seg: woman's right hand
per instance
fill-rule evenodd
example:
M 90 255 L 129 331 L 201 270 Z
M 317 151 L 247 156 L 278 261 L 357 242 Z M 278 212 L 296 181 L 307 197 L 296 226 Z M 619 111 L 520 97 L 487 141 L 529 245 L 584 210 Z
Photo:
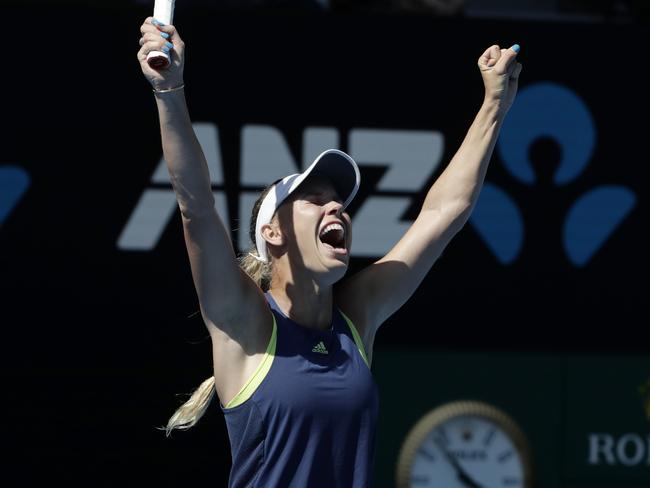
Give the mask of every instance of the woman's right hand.
M 154 89 L 159 90 L 174 88 L 183 84 L 184 53 L 185 45 L 178 33 L 173 25 L 164 25 L 160 24 L 152 17 L 148 17 L 144 22 L 140 29 L 142 36 L 139 42 L 141 47 L 137 54 L 138 59 L 143 73 Z M 148 52 L 155 51 L 163 51 L 168 42 L 174 46 L 170 48 L 168 55 L 170 56 L 171 63 L 165 68 L 158 70 L 151 68 L 146 60 Z

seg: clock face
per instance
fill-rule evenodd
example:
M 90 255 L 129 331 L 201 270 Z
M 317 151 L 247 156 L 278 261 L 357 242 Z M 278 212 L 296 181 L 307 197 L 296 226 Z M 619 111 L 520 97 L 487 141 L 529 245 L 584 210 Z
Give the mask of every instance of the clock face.
M 468 414 L 462 414 L 450 418 L 433 426 L 415 448 L 412 454 L 408 486 L 422 488 L 525 488 L 525 467 L 523 458 L 510 435 L 496 422 L 489 418 Z

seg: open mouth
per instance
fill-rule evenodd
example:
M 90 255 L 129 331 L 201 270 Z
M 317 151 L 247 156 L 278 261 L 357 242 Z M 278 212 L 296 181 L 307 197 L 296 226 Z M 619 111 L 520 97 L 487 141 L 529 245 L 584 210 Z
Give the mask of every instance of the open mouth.
M 345 233 L 345 229 L 340 223 L 331 223 L 323 228 L 320 233 L 319 237 L 324 246 L 338 252 L 346 252 Z

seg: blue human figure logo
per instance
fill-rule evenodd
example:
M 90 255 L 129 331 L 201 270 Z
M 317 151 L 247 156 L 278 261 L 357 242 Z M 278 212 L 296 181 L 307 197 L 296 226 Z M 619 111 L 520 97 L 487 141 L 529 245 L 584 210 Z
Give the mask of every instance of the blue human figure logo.
M 521 90 L 502 128 L 497 147 L 500 160 L 510 175 L 523 185 L 532 186 L 538 184 L 539 176 L 535 171 L 530 156 L 530 149 L 537 141 L 545 139 L 553 141 L 560 148 L 559 163 L 551 178 L 554 187 L 564 187 L 579 177 L 590 163 L 596 143 L 596 131 L 593 118 L 585 103 L 571 90 L 557 83 L 541 82 Z M 585 266 L 599 250 L 636 205 L 637 198 L 634 192 L 625 186 L 604 184 L 589 190 L 572 202 L 562 223 L 561 236 L 563 251 L 568 260 L 576 267 Z M 507 265 L 515 262 L 524 245 L 524 220 L 519 205 L 506 191 L 493 184 L 486 182 L 470 221 L 479 235 L 501 264 Z
M 4 165 L 0 167 L 0 228 L 30 186 L 30 178 L 28 173 L 21 167 L 13 165 Z

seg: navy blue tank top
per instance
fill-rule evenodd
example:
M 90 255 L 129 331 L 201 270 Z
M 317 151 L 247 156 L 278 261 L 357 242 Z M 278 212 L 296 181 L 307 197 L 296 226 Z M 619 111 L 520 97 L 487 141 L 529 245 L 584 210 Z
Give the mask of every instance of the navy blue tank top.
M 232 465 L 229 482 L 231 488 L 255 487 L 346 488 L 371 486 L 375 446 L 375 435 L 378 412 L 378 393 L 368 365 L 362 343 L 354 325 L 334 306 L 330 330 L 311 330 L 294 322 L 282 313 L 271 295 L 267 292 L 266 297 L 274 317 L 273 335 L 264 359 L 251 379 L 234 399 L 223 408 L 231 445 Z

